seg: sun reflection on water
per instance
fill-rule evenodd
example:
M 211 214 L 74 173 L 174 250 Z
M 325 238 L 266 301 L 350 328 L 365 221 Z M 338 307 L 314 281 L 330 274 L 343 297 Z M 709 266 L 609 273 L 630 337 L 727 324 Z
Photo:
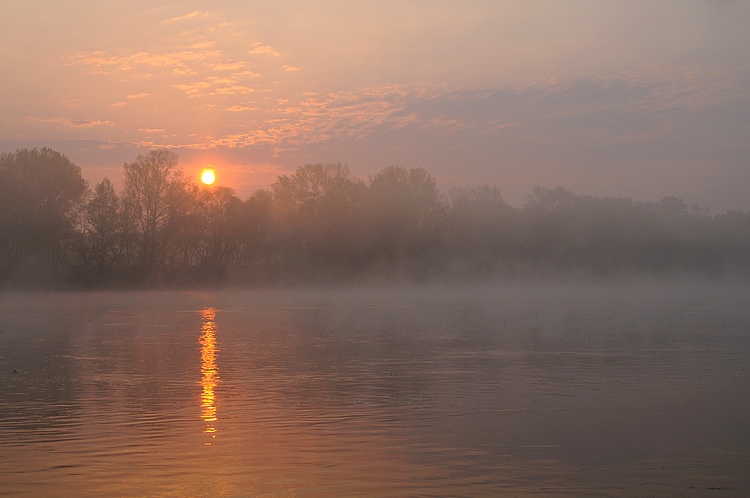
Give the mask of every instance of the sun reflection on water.
M 216 326 L 215 322 L 216 310 L 212 306 L 201 311 L 202 326 L 200 340 L 202 387 L 201 400 L 201 417 L 204 422 L 204 432 L 215 438 L 217 431 L 216 423 L 218 419 L 216 403 L 215 389 L 219 381 L 218 369 L 216 361 L 218 350 L 216 344 Z

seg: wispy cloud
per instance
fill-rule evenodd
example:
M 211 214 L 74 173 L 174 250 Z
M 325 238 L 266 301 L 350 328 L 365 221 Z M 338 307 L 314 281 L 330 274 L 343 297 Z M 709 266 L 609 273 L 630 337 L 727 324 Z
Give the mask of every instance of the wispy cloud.
M 171 86 L 184 92 L 190 97 L 197 97 L 201 95 L 202 90 L 210 87 L 212 83 L 205 81 L 199 81 L 197 82 L 189 83 L 175 84 L 171 85 Z
M 97 67 L 114 67 L 123 71 L 130 71 L 139 66 L 148 66 L 156 68 L 174 68 L 184 71 L 190 71 L 190 65 L 194 62 L 220 56 L 221 52 L 217 50 L 201 49 L 203 50 L 186 50 L 162 53 L 139 52 L 122 56 L 108 55 L 102 51 L 97 51 L 77 54 L 72 59 L 75 63 Z
M 220 72 L 225 71 L 236 71 L 243 68 L 247 66 L 246 62 L 237 61 L 235 62 L 222 62 L 212 65 L 211 68 L 214 71 Z
M 247 53 L 255 55 L 267 55 L 275 57 L 282 55 L 272 47 L 261 42 L 255 42 L 251 44 L 252 49 Z
M 205 18 L 209 17 L 208 12 L 195 11 L 165 20 L 164 22 L 169 23 L 173 23 L 183 21 L 188 21 L 193 20 L 199 18 Z
M 237 105 L 226 108 L 227 111 L 232 112 L 238 112 L 249 111 L 257 109 L 258 108 L 253 108 L 245 106 L 240 105 Z
M 387 136 L 397 131 L 400 137 L 423 137 L 432 141 L 431 147 L 469 147 L 481 140 L 490 149 L 497 148 L 492 142 L 502 138 L 500 142 L 552 150 L 564 144 L 567 150 L 602 149 L 611 146 L 669 140 L 706 132 L 690 128 L 690 121 L 706 115 L 723 102 L 743 102 L 750 107 L 750 87 L 748 80 L 719 78 L 707 83 L 704 78 L 691 78 L 689 74 L 656 71 L 652 73 L 626 74 L 605 78 L 587 78 L 541 82 L 519 88 L 509 87 L 493 89 L 454 91 L 444 87 L 385 85 L 349 92 L 303 95 L 298 100 L 287 98 L 277 99 L 276 107 L 260 109 L 262 120 L 246 131 L 219 135 L 206 144 L 210 147 L 244 147 L 263 144 L 287 151 L 315 144 L 352 142 Z M 229 112 L 259 110 L 242 105 L 224 107 Z M 216 92 L 205 85 L 203 91 Z
M 75 128 L 90 128 L 100 126 L 115 126 L 114 122 L 107 120 L 97 120 L 74 118 L 61 116 L 53 117 L 46 117 L 30 116 L 25 119 L 30 122 L 57 125 L 64 127 Z
M 145 91 L 128 95 L 128 101 L 151 96 L 168 97 L 164 90 L 171 88 L 181 90 L 188 98 L 207 97 L 222 98 L 247 95 L 256 91 L 255 85 L 263 78 L 260 73 L 251 69 L 250 54 L 280 57 L 279 53 L 270 46 L 258 41 L 250 44 L 251 50 L 242 57 L 237 57 L 236 44 L 232 45 L 234 52 L 227 53 L 216 40 L 206 39 L 201 35 L 200 39 L 190 42 L 185 46 L 174 50 L 154 51 L 142 51 L 126 54 L 113 54 L 102 50 L 78 53 L 65 58 L 68 64 L 91 68 L 91 73 L 101 77 L 114 78 L 116 72 L 125 72 L 131 80 L 138 79 Z M 297 69 L 287 65 L 257 62 L 277 80 L 279 75 Z M 233 107 L 225 101 L 214 103 L 224 108 Z M 192 13 L 185 19 L 195 17 Z M 242 42 L 242 46 L 247 47 L 247 42 Z M 150 82 L 156 82 L 158 77 L 159 85 Z M 113 79 L 113 88 L 117 85 Z
M 241 78 L 233 75 L 222 77 L 212 76 L 203 81 L 196 81 L 188 83 L 173 84 L 172 87 L 183 91 L 190 98 L 221 95 L 225 96 L 238 95 L 246 95 L 255 92 L 255 89 L 247 85 L 241 83 Z

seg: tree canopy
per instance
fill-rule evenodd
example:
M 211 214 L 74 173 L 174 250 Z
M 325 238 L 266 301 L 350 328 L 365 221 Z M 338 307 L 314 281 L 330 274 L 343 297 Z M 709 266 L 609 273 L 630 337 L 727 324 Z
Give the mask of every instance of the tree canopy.
M 197 185 L 184 176 L 176 154 L 167 150 L 152 150 L 123 165 L 123 189 L 119 193 L 107 177 L 90 190 L 77 167 L 64 156 L 49 149 L 21 149 L 0 155 L 0 282 L 19 283 L 30 275 L 47 275 L 63 284 L 87 286 L 177 285 L 235 283 L 310 282 L 368 279 L 483 279 L 535 274 L 554 275 L 581 274 L 615 276 L 630 272 L 656 274 L 750 275 L 750 213 L 735 211 L 717 215 L 669 196 L 658 202 L 639 202 L 626 198 L 601 198 L 576 194 L 562 188 L 535 187 L 521 209 L 506 204 L 497 186 L 458 187 L 441 194 L 433 176 L 425 169 L 388 166 L 365 181 L 354 176 L 346 165 L 317 163 L 300 166 L 294 173 L 280 176 L 269 190 L 260 190 L 242 201 L 231 188 Z
M 76 218 L 87 190 L 87 185 L 81 174 L 80 168 L 58 152 L 47 148 L 37 149 L 20 149 L 12 153 L 0 153 L 0 244 L 0 277 L 8 278 L 20 268 L 43 268 L 47 271 L 65 262 L 67 258 L 72 256 L 69 251 L 72 239 L 75 234 Z

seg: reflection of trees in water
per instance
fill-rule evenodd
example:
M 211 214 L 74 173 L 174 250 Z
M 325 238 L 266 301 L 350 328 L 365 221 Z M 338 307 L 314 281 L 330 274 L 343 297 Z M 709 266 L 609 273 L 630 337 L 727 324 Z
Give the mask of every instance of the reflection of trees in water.
M 214 308 L 207 308 L 201 311 L 202 326 L 201 329 L 201 335 L 199 340 L 201 348 L 201 372 L 202 376 L 201 381 L 202 390 L 201 397 L 201 417 L 204 422 L 204 432 L 211 434 L 214 438 L 216 431 L 217 411 L 215 393 L 215 389 L 219 381 L 218 369 L 216 361 L 218 350 L 216 346 L 216 327 L 215 320 L 216 312 Z

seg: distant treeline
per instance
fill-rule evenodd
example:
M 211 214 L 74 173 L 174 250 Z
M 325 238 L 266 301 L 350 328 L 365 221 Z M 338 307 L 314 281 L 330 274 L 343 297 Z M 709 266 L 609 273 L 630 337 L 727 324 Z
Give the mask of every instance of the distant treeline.
M 123 166 L 124 188 L 119 194 L 107 178 L 90 189 L 78 168 L 59 152 L 44 148 L 0 154 L 0 283 L 7 285 L 99 287 L 127 287 L 143 285 L 247 284 L 373 280 L 467 280 L 536 275 L 575 275 L 616 276 L 631 272 L 668 275 L 684 272 L 722 276 L 750 276 L 750 213 L 737 211 L 714 215 L 669 196 L 656 203 L 578 195 L 561 188 L 534 188 L 521 209 L 507 205 L 497 187 L 484 186 L 453 189 L 442 195 L 428 170 L 390 166 L 362 181 L 341 164 L 306 164 L 293 174 L 279 176 L 271 190 L 259 190 L 243 201 L 230 188 L 199 186 L 182 174 L 176 153 L 156 149 Z

